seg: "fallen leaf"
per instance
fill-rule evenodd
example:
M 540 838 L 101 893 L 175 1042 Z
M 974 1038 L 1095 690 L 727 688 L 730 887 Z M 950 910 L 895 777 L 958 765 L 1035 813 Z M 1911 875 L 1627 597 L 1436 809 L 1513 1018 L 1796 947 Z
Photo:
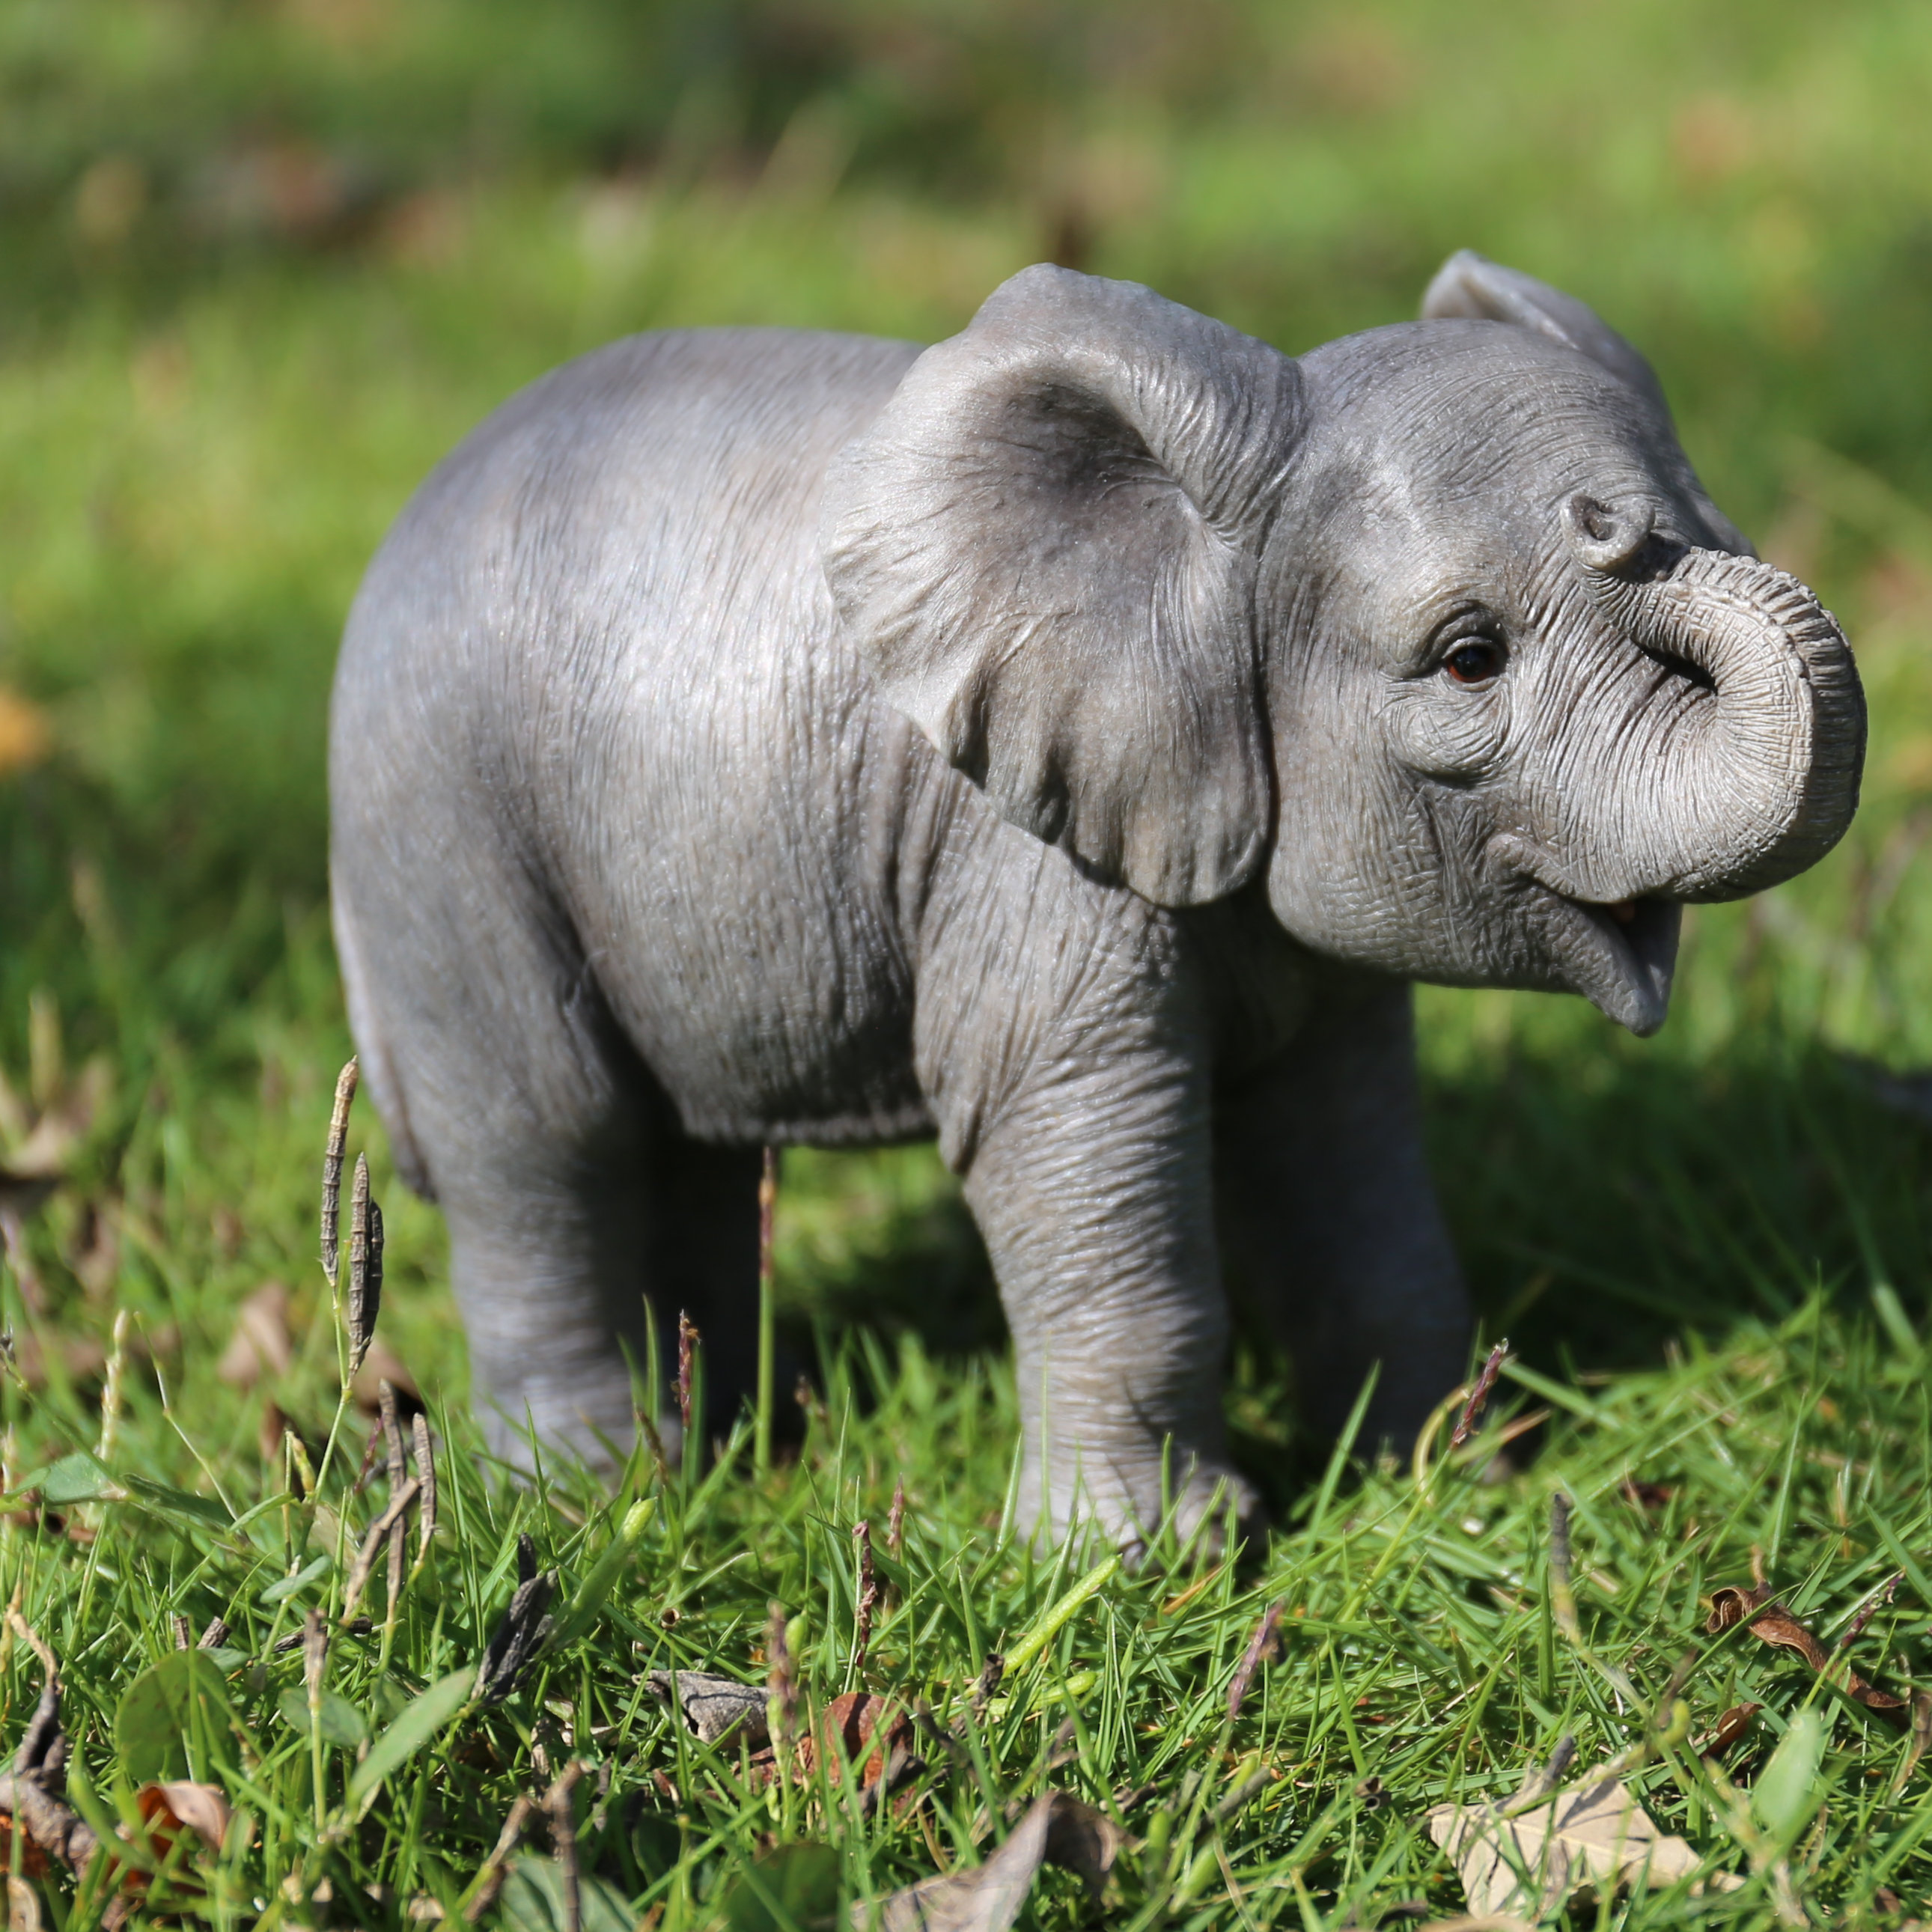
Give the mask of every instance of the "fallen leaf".
M 1016 1920 L 1042 1864 L 1050 1862 L 1076 1872 L 1097 1894 L 1119 1852 L 1124 1836 L 1112 1820 L 1062 1791 L 1048 1791 L 1035 1801 L 1010 1836 L 981 1865 L 928 1880 L 886 1897 L 875 1905 L 855 1905 L 851 1922 L 861 1932 L 875 1926 L 879 1932 L 1006 1932 Z
M 8 776 L 38 766 L 50 753 L 54 740 L 52 719 L 44 709 L 10 687 L 0 686 L 0 776 Z
M 164 1843 L 171 1840 L 183 1827 L 192 1830 L 212 1852 L 218 1852 L 226 1840 L 232 1815 L 224 1792 L 217 1786 L 187 1780 L 171 1780 L 143 1784 L 136 1792 L 136 1804 L 152 1837 Z
M 8 1906 L 8 1932 L 41 1932 L 43 1921 L 38 1893 L 25 1877 L 9 1873 L 6 1881 Z
M 1625 1475 L 1620 1484 L 1620 1492 L 1625 1500 L 1646 1513 L 1658 1510 L 1666 1507 L 1676 1492 L 1672 1486 L 1658 1483 L 1640 1483 Z
M 1497 1913 L 1478 1916 L 1467 1916 L 1429 1922 L 1417 1928 L 1417 1932 L 1536 1932 L 1528 1922 L 1513 1915 Z
M 1426 1822 L 1432 1837 L 1455 1862 L 1472 1914 L 1484 1915 L 1528 1906 L 1539 1919 L 1585 1886 L 1613 1888 L 1640 1883 L 1659 1888 L 1700 1873 L 1704 1862 L 1686 1840 L 1660 1832 L 1622 1781 L 1612 1778 L 1562 1792 L 1514 1816 L 1490 1805 L 1443 1804 L 1429 1812 Z M 1735 1888 L 1743 1882 L 1729 1874 L 1713 1874 L 1706 1882 L 1721 1889 Z
M 9 1180 L 52 1186 L 64 1178 L 68 1160 L 108 1108 L 115 1090 L 112 1065 L 102 1055 L 87 1061 L 76 1078 L 53 1094 L 26 1136 L 8 1151 L 4 1171 Z
M 111 1199 L 84 1204 L 79 1234 L 63 1257 L 91 1301 L 110 1300 L 119 1279 L 122 1247 L 118 1229 L 118 1203 Z
M 1728 1708 L 1720 1715 L 1715 1729 L 1707 1740 L 1697 1747 L 1701 1755 L 1708 1757 L 1721 1756 L 1727 1754 L 1750 1729 L 1762 1706 L 1757 1702 L 1744 1702 Z
M 22 1870 L 28 1878 L 41 1876 L 49 1868 L 48 1857 L 43 1850 L 23 1831 Z M 11 1813 L 0 1810 L 0 1858 L 10 1864 L 13 1837 L 16 1827 Z
M 286 1285 L 270 1280 L 248 1296 L 237 1310 L 232 1334 L 216 1370 L 220 1379 L 231 1386 L 248 1390 L 266 1376 L 279 1376 L 286 1372 L 294 1360 L 295 1348 L 290 1321 L 290 1294 Z
M 386 1380 L 394 1391 L 399 1419 L 406 1426 L 418 1412 L 428 1413 L 418 1384 L 401 1360 L 386 1343 L 379 1338 L 374 1341 L 351 1383 L 352 1396 L 358 1408 L 370 1417 L 380 1413 L 380 1384 Z
M 712 1746 L 728 1739 L 757 1748 L 769 1742 L 768 1692 L 764 1685 L 748 1685 L 733 1679 L 700 1672 L 658 1670 L 648 1673 L 646 1687 L 662 1702 L 682 1711 L 688 1724 L 701 1741 Z
M 861 1786 L 872 1786 L 884 1774 L 890 1754 L 910 1744 L 913 1732 L 910 1718 L 902 1708 L 895 1711 L 883 1738 L 874 1738 L 878 1725 L 892 1706 L 886 1698 L 870 1693 L 848 1692 L 834 1700 L 820 1718 L 818 1733 L 831 1781 L 837 1783 L 842 1776 L 840 1758 L 859 1768 Z M 809 1760 L 814 1740 L 808 1738 L 801 1744 L 800 1756 Z M 873 1747 L 868 1758 L 865 1756 L 868 1744 Z
M 1781 1603 L 1773 1600 L 1769 1585 L 1760 1584 L 1749 1590 L 1729 1586 L 1713 1592 L 1712 1610 L 1706 1624 L 1707 1632 L 1715 1634 L 1744 1622 L 1759 1640 L 1773 1647 L 1790 1650 L 1802 1657 L 1814 1671 L 1826 1676 L 1851 1698 L 1891 1721 L 1902 1724 L 1906 1721 L 1906 1701 L 1865 1682 L 1842 1657 L 1836 1661 L 1816 1637 Z

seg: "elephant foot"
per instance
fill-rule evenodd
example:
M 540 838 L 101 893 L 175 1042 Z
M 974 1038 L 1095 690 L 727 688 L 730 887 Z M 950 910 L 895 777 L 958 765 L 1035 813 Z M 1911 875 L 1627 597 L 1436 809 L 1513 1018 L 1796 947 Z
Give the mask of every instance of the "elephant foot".
M 1044 1546 L 1071 1540 L 1112 1546 L 1131 1564 L 1174 1561 L 1185 1556 L 1221 1553 L 1232 1540 L 1238 1544 L 1265 1531 L 1268 1513 L 1253 1486 L 1221 1458 L 1176 1452 L 1166 1464 L 1156 1459 L 1128 1470 L 1117 1464 L 1056 1472 L 1043 1498 L 1038 1470 L 1031 1468 L 1023 1475 L 1016 1526 Z
M 482 1386 L 475 1394 L 472 1406 L 489 1454 L 524 1475 L 533 1474 L 538 1463 L 584 1466 L 602 1478 L 620 1469 L 638 1434 L 632 1387 L 628 1372 L 622 1376 L 532 1376 L 514 1384 Z M 676 1422 L 673 1417 L 666 1450 L 675 1456 Z

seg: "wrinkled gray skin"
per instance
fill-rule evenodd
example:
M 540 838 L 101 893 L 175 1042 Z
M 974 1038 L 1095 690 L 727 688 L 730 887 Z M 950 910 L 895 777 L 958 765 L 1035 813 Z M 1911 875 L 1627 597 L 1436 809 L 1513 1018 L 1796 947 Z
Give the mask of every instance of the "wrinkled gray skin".
M 961 335 L 933 348 L 836 335 L 719 329 L 636 338 L 583 358 L 511 400 L 438 469 L 388 538 L 353 610 L 335 688 L 332 769 L 336 928 L 362 1062 L 406 1178 L 444 1205 L 482 1407 L 512 1454 L 518 1427 L 589 1450 L 628 1443 L 646 1313 L 688 1308 L 708 1339 L 716 1416 L 751 1380 L 758 1145 L 864 1144 L 935 1132 L 988 1244 L 1016 1348 L 1028 1517 L 1062 1528 L 1078 1504 L 1131 1546 L 1161 1515 L 1164 1456 L 1184 1525 L 1243 1485 L 1225 1463 L 1218 1389 L 1232 1293 L 1272 1322 L 1293 1353 L 1312 1419 L 1333 1430 L 1379 1363 L 1366 1434 L 1401 1439 L 1463 1372 L 1469 1315 L 1420 1148 L 1408 981 L 1568 989 L 1646 1034 L 1664 1018 L 1681 903 L 1753 892 L 1810 866 L 1842 834 L 1856 802 L 1863 700 L 1843 638 L 1806 589 L 1754 557 L 1696 483 L 1642 359 L 1573 299 L 1466 254 L 1431 286 L 1423 320 L 1338 340 L 1298 360 L 1138 288 L 1040 266 L 1005 284 Z

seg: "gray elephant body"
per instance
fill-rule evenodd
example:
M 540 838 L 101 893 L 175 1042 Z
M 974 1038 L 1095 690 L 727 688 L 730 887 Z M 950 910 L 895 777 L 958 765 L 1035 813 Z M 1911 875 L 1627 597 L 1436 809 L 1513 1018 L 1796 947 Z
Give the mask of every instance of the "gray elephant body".
M 1856 783 L 1856 680 L 1814 604 L 1780 616 L 1796 661 L 1801 744 L 1752 754 L 1738 796 L 1774 766 L 1785 790 L 1745 810 L 1580 797 L 1590 737 L 1652 718 L 1670 744 L 1708 735 L 1726 670 L 1642 638 L 1646 610 L 1734 545 L 1630 376 L 1547 329 L 1444 320 L 1352 339 L 1298 363 L 1138 290 L 1030 270 L 940 348 L 788 332 L 706 331 L 634 338 L 581 359 L 513 399 L 438 470 L 385 544 L 349 624 L 331 727 L 334 914 L 355 1034 L 406 1178 L 442 1203 L 485 1420 L 596 1453 L 628 1440 L 647 1314 L 688 1307 L 706 1334 L 713 1389 L 730 1401 L 752 1375 L 758 1148 L 938 1137 L 987 1240 L 1013 1334 L 1026 1443 L 1024 1506 L 1061 1526 L 1082 1504 L 1131 1541 L 1176 1502 L 1191 1522 L 1225 1481 L 1217 1384 L 1231 1286 L 1291 1340 L 1312 1417 L 1333 1427 L 1379 1362 L 1370 1432 L 1408 1428 L 1462 1371 L 1467 1306 L 1420 1156 L 1406 979 L 1576 986 L 1633 1024 L 1660 1019 L 1678 898 L 1716 896 L 1796 869 L 1841 830 Z M 1497 678 L 1449 678 L 1436 659 L 1466 608 L 1527 610 L 1618 669 L 1600 704 L 1538 698 L 1564 674 L 1525 636 Z M 1429 427 L 1429 403 L 1471 393 L 1460 438 Z M 1450 596 L 1418 558 L 1460 544 Z M 1676 770 L 1660 755 L 1622 777 L 1639 794 Z M 1391 461 L 1419 434 L 1428 464 Z

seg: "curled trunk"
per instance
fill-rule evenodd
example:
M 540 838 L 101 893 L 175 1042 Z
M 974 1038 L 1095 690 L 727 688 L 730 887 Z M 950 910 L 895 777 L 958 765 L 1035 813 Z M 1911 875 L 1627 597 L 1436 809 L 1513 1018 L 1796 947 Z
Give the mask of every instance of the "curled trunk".
M 1739 897 L 1777 884 L 1815 863 L 1844 833 L 1856 806 L 1866 731 L 1863 695 L 1850 650 L 1835 622 L 1797 578 L 1755 558 L 1692 548 L 1652 577 L 1628 570 L 1622 556 L 1587 557 L 1592 599 L 1620 632 L 1664 663 L 1685 668 L 1708 695 L 1679 715 L 1647 785 L 1649 822 L 1642 828 L 1648 890 L 1677 899 L 1715 900 Z

